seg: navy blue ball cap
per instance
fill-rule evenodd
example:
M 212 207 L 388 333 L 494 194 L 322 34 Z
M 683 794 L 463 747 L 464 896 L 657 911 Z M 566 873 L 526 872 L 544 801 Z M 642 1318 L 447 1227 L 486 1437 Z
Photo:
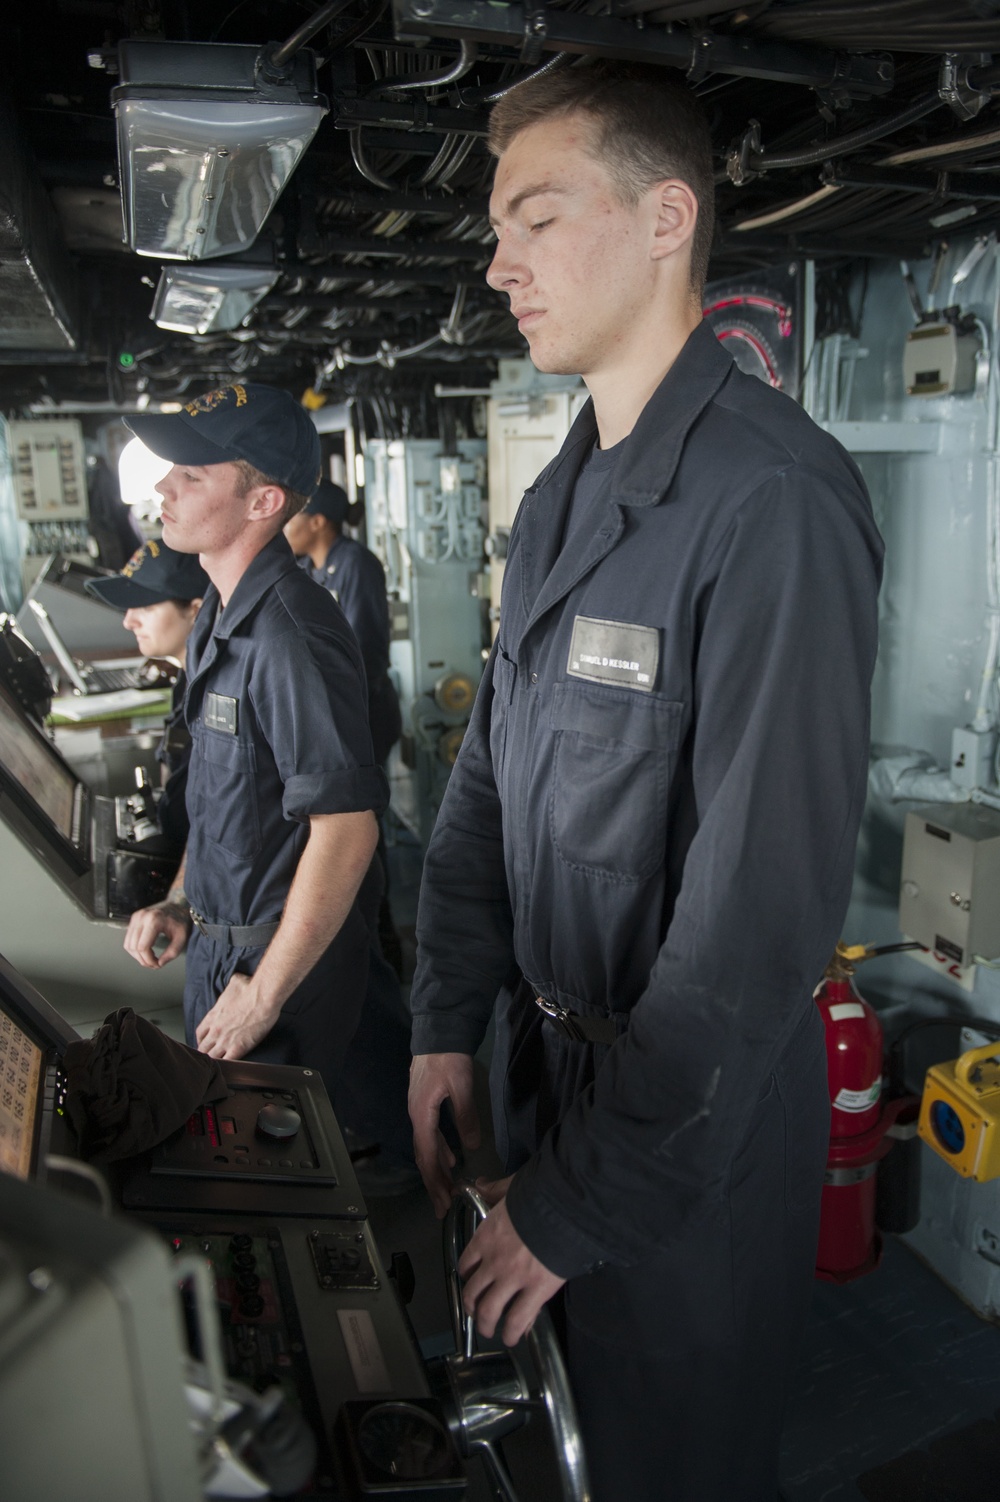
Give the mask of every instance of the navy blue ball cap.
M 341 486 L 325 478 L 320 480 L 318 487 L 304 509 L 304 513 L 324 516 L 333 523 L 342 525 L 346 519 L 350 508 L 350 503 L 347 493 Z
M 159 540 L 148 540 L 133 556 L 118 575 L 84 581 L 86 590 L 107 605 L 122 612 L 168 600 L 188 601 L 203 598 L 210 582 L 196 555 L 184 554 L 175 551 Z
M 155 455 L 174 464 L 202 466 L 245 460 L 271 479 L 301 494 L 311 495 L 319 480 L 321 467 L 320 445 L 317 431 L 307 413 L 289 393 L 263 384 L 245 383 L 223 386 L 196 397 L 175 414 L 130 415 L 125 424 Z

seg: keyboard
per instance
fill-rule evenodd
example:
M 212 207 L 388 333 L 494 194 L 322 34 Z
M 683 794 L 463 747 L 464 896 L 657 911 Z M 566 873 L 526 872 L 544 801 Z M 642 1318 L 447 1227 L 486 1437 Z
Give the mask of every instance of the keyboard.
M 87 691 L 91 693 L 102 693 L 128 689 L 141 689 L 149 686 L 149 675 L 144 673 L 143 668 L 121 669 L 100 669 L 88 666 L 79 668 L 87 686 Z

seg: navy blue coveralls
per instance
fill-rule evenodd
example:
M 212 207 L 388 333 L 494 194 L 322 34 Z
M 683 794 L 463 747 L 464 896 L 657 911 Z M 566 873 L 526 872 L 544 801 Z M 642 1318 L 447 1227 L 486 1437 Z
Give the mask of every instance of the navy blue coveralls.
M 381 562 L 373 552 L 355 539 L 339 536 L 334 540 L 322 565 L 316 568 L 305 558 L 306 572 L 334 595 L 346 615 L 361 648 L 368 685 L 369 720 L 376 762 L 382 766 L 402 730 L 398 697 L 388 672 L 390 659 L 390 627 L 385 575 Z
M 388 798 L 385 775 L 374 762 L 366 715 L 364 670 L 355 638 L 335 601 L 303 574 L 280 534 L 255 557 L 220 616 L 218 592 L 210 587 L 188 642 L 186 716 L 192 739 L 187 794 L 190 828 L 185 884 L 192 907 L 208 924 L 240 929 L 277 923 L 309 833 L 309 816 L 384 809 Z M 338 935 L 286 1003 L 274 1028 L 247 1057 L 253 1060 L 317 1067 L 331 1091 L 359 1017 L 368 977 L 369 936 L 360 893 Z M 187 1039 L 193 1045 L 196 1028 L 235 972 L 254 974 L 267 942 L 244 942 L 244 935 L 207 939 L 196 925 L 189 940 L 184 1001 Z
M 560 543 L 576 475 L 597 434 L 592 406 L 585 407 L 558 455 L 525 496 L 510 539 L 498 636 L 425 859 L 412 1004 L 414 1053 L 476 1050 L 496 1002 L 497 1036 L 491 1079 L 497 1143 L 515 1177 L 506 1200 L 515 1229 L 546 1267 L 566 1279 L 567 1350 L 598 1502 L 773 1502 L 782 1406 L 811 1287 L 829 1114 L 822 1026 L 811 996 L 836 943 L 850 894 L 855 841 L 865 793 L 881 547 L 862 480 L 851 460 L 793 401 L 739 371 L 707 326 L 697 328 L 625 441 L 610 481 L 610 495 Z M 611 1047 L 570 1040 L 532 1004 L 537 995 L 587 1018 L 613 1019 L 618 1040 Z

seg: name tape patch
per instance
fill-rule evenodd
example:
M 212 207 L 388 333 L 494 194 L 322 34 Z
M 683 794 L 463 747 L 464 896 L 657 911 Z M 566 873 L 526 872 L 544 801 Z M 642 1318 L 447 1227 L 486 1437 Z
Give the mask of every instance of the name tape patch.
M 623 685 L 645 692 L 652 692 L 656 682 L 659 657 L 659 631 L 655 628 L 578 616 L 574 620 L 567 670 L 570 675 L 593 682 Z
M 238 699 L 214 693 L 207 693 L 202 722 L 209 728 L 236 736 L 238 728 Z

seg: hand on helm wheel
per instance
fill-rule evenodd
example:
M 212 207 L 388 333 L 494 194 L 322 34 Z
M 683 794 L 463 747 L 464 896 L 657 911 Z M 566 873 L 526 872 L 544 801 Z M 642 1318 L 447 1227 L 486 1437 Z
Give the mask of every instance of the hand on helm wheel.
M 505 1345 L 515 1346 L 531 1328 L 541 1308 L 567 1281 L 550 1272 L 530 1251 L 513 1226 L 504 1200 L 495 1206 L 477 1229 L 459 1261 L 459 1271 L 465 1281 L 463 1297 L 464 1309 L 475 1321 L 478 1332 L 489 1339 L 507 1310 L 501 1333 Z
M 475 1179 L 475 1188 L 490 1207 L 493 1208 L 503 1200 L 514 1175 L 509 1175 L 501 1179 L 493 1180 L 482 1177 Z
M 473 1097 L 473 1065 L 471 1056 L 458 1053 L 415 1055 L 411 1065 L 408 1108 L 414 1130 L 414 1153 L 416 1162 L 439 1219 L 446 1216 L 453 1194 L 452 1171 L 457 1163 L 439 1127 L 440 1111 L 443 1100 L 449 1100 L 463 1148 L 474 1151 L 480 1144 L 480 1127 Z

